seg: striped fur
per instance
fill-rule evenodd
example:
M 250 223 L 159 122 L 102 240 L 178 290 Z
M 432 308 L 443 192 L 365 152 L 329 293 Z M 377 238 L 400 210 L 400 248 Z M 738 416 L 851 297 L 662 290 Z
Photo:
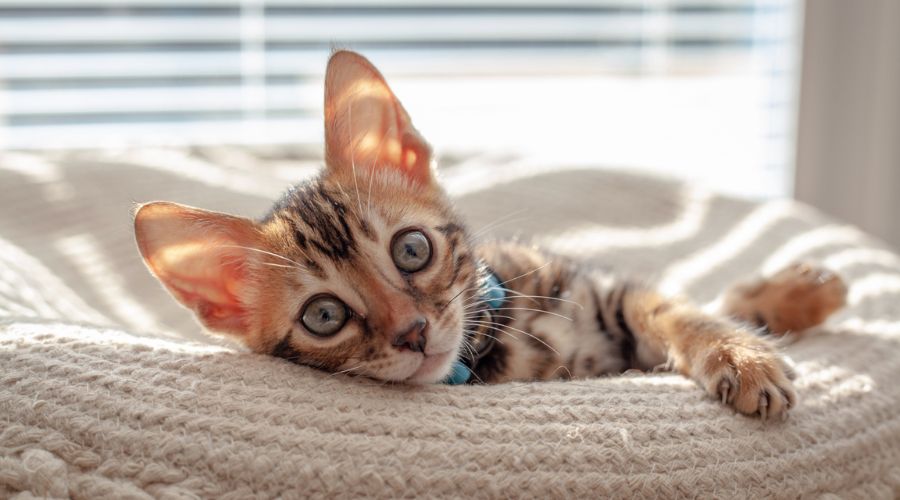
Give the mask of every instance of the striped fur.
M 377 70 L 361 56 L 341 51 L 332 57 L 326 78 L 326 168 L 319 177 L 290 189 L 260 222 L 162 202 L 143 205 L 136 214 L 135 227 L 139 248 L 150 269 L 180 302 L 194 311 L 206 328 L 235 336 L 251 349 L 332 372 L 343 372 L 388 381 L 427 383 L 443 380 L 459 356 L 470 350 L 469 331 L 478 330 L 496 339 L 491 350 L 474 365 L 472 382 L 482 383 L 596 377 L 636 369 L 672 368 L 697 381 L 707 392 L 746 414 L 783 417 L 796 400 L 787 368 L 772 343 L 753 328 L 766 327 L 773 335 L 817 326 L 843 304 L 847 289 L 836 276 L 809 266 L 793 266 L 769 280 L 736 287 L 727 293 L 726 310 L 720 317 L 703 314 L 688 304 L 663 297 L 646 286 L 599 276 L 568 260 L 511 241 L 475 244 L 433 175 L 430 150 Z M 324 294 L 337 298 L 350 310 L 349 320 L 335 335 L 324 338 L 309 331 L 301 320 L 306 303 Z M 392 260 L 391 245 L 395 236 L 411 229 L 423 232 L 433 248 L 429 262 L 418 272 L 402 272 Z M 500 278 L 508 292 L 505 302 L 485 324 L 478 292 L 479 272 L 486 266 Z M 400 342 L 410 324 L 422 325 L 420 351 Z
M 581 378 L 620 373 L 629 369 L 671 368 L 694 379 L 712 395 L 748 414 L 782 416 L 798 400 L 789 380 L 790 370 L 778 354 L 771 336 L 759 336 L 760 325 L 777 335 L 793 331 L 801 332 L 817 325 L 845 303 L 846 287 L 835 275 L 807 264 L 791 266 L 771 279 L 734 287 L 727 294 L 726 308 L 719 317 L 705 314 L 686 303 L 666 298 L 642 284 L 603 277 L 579 268 L 577 264 L 518 244 L 502 242 L 479 246 L 478 252 L 512 291 L 502 311 L 511 318 L 495 329 L 504 346 L 475 371 L 479 379 L 487 383 L 562 378 Z M 740 321 L 747 318 L 778 318 L 770 324 L 754 325 Z M 789 295 L 791 302 L 770 301 Z
M 433 382 L 441 379 L 462 347 L 462 303 L 472 300 L 477 266 L 468 236 L 441 192 L 408 193 L 403 179 L 392 176 L 365 180 L 368 192 L 358 201 L 353 191 L 327 175 L 291 190 L 260 223 L 264 233 L 270 235 L 268 245 L 272 252 L 304 265 L 310 272 L 289 268 L 277 268 L 280 281 L 291 283 L 293 299 L 292 323 L 287 330 L 266 332 L 274 338 L 265 342 L 273 354 L 334 371 L 344 370 L 386 380 L 408 380 L 421 362 L 422 354 L 396 350 L 388 339 L 402 310 L 411 308 L 428 319 L 431 346 L 439 353 L 449 352 L 445 363 L 433 375 L 418 381 Z M 297 320 L 304 303 L 311 297 L 323 293 L 334 294 L 354 310 L 353 318 L 335 338 L 323 341 L 307 334 Z M 434 247 L 435 253 L 429 266 L 418 274 L 401 273 L 391 261 L 389 245 L 394 234 L 409 227 L 419 228 L 427 234 Z M 458 299 L 447 307 L 455 295 Z

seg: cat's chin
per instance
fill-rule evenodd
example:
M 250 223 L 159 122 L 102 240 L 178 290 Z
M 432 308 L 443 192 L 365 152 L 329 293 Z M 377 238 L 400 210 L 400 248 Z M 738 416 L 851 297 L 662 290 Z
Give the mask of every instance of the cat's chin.
M 445 379 L 449 374 L 451 369 L 452 363 L 456 356 L 455 349 L 441 353 L 437 353 L 425 356 L 420 366 L 405 382 L 416 384 L 430 384 L 439 382 Z

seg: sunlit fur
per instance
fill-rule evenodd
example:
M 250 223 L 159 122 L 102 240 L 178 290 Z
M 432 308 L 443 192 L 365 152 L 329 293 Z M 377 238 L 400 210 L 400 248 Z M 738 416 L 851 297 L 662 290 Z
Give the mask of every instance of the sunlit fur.
M 471 383 L 594 377 L 634 369 L 672 368 L 694 380 L 710 394 L 743 413 L 782 418 L 797 400 L 788 369 L 771 337 L 816 326 L 844 304 L 847 290 L 839 277 L 812 265 L 793 266 L 770 279 L 736 287 L 727 293 L 723 315 L 707 315 L 686 303 L 668 298 L 640 284 L 603 277 L 571 261 L 526 245 L 508 242 L 474 243 L 436 179 L 430 149 L 379 72 L 364 57 L 348 52 L 337 52 L 328 64 L 325 96 L 326 165 L 319 177 L 295 186 L 259 221 L 161 201 L 140 206 L 135 215 L 135 232 L 139 250 L 153 275 L 211 331 L 232 335 L 253 350 L 332 372 L 366 376 L 380 380 L 430 384 L 445 378 L 455 360 L 469 351 L 471 334 L 495 341 L 473 366 Z M 307 302 L 324 293 L 338 298 L 353 312 L 347 324 L 331 337 L 316 336 L 300 320 Z M 400 271 L 391 258 L 393 236 L 411 228 L 423 232 L 433 246 L 428 266 L 411 274 Z M 479 282 L 488 268 L 502 283 L 507 296 L 486 322 Z M 396 343 L 411 324 L 425 324 L 423 352 Z

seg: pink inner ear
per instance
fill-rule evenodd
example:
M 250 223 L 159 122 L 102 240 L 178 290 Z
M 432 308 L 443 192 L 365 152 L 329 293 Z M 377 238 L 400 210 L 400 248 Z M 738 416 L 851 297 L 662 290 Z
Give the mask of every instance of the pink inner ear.
M 160 280 L 164 282 L 176 297 L 186 306 L 195 312 L 200 320 L 210 329 L 235 333 L 245 331 L 249 326 L 246 322 L 246 310 L 239 300 L 239 291 L 243 278 L 243 272 L 239 265 L 221 265 L 221 274 L 203 277 L 199 274 L 192 275 L 180 275 L 176 273 L 165 276 L 159 275 Z
M 348 52 L 338 52 L 330 60 L 326 76 L 325 107 L 326 158 L 329 169 L 345 173 L 352 168 L 358 172 L 369 168 L 392 169 L 419 183 L 426 183 L 430 181 L 431 150 L 427 143 L 413 126 L 407 113 L 376 68 L 362 56 Z
M 206 327 L 212 330 L 237 335 L 248 335 L 250 324 L 250 311 L 247 304 L 249 287 L 247 267 L 253 258 L 246 249 L 260 247 L 254 224 L 250 220 L 165 202 L 156 202 L 142 206 L 135 215 L 135 233 L 140 251 L 150 269 L 180 303 L 192 310 Z
M 407 175 L 415 181 L 423 184 L 428 182 L 430 178 L 430 166 L 431 152 L 429 147 L 418 137 L 409 132 L 404 134 L 402 139 L 403 149 L 401 164 Z

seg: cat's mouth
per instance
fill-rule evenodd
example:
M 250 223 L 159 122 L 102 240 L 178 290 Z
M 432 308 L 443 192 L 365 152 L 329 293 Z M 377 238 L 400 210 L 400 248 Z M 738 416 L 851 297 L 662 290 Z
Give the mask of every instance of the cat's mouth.
M 434 383 L 443 380 L 447 374 L 454 354 L 454 350 L 450 350 L 441 353 L 425 354 L 422 362 L 418 369 L 407 379 L 408 382 L 417 383 Z

